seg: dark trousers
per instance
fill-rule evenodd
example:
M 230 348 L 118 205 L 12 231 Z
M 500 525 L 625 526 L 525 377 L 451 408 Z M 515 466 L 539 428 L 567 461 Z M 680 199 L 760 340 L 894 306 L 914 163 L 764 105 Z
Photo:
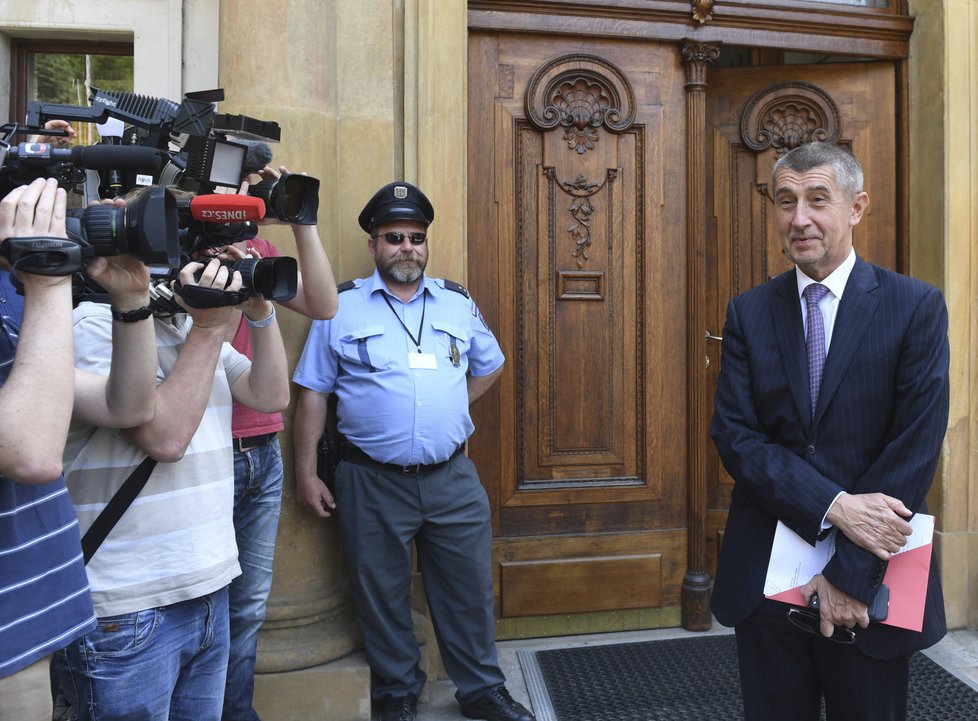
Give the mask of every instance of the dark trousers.
M 749 618 L 735 628 L 746 721 L 817 721 L 820 717 L 820 700 L 824 697 L 827 721 L 902 721 L 906 719 L 909 657 L 881 660 L 868 657 L 854 645 L 840 644 L 797 628 L 787 620 L 786 613 L 790 606 L 766 599 Z
M 462 455 L 443 465 L 414 475 L 343 461 L 336 470 L 337 514 L 353 586 L 357 618 L 374 679 L 372 694 L 375 699 L 421 693 L 426 677 L 419 664 L 420 656 L 413 628 L 410 600 L 412 544 L 416 547 L 426 599 L 446 670 L 457 687 L 459 703 L 466 704 L 506 681 L 498 665 L 494 634 L 493 599 L 491 568 L 491 519 L 487 495 L 470 460 Z

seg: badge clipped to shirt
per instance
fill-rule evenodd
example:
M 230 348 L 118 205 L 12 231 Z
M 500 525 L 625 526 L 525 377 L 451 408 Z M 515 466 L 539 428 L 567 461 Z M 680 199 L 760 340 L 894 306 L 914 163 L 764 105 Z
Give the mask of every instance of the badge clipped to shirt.
M 437 370 L 437 365 L 436 356 L 431 353 L 426 353 L 408 352 L 408 361 L 410 369 L 416 369 Z

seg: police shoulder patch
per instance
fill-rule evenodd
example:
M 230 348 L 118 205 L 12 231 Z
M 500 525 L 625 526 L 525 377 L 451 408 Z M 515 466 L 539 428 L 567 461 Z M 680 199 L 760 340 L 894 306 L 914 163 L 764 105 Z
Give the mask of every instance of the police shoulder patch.
M 459 293 L 468 299 L 470 296 L 468 290 L 460 284 L 450 280 L 446 279 L 444 281 L 444 287 L 455 292 Z

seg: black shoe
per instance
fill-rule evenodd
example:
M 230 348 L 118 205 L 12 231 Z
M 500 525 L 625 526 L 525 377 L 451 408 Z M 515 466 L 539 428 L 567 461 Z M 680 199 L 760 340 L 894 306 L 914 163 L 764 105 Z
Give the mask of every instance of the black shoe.
M 464 716 L 470 719 L 482 719 L 488 721 L 535 721 L 533 714 L 521 704 L 515 701 L 504 686 L 500 686 L 472 702 L 461 706 L 461 711 Z
M 379 700 L 380 716 L 380 721 L 414 721 L 417 708 L 418 697 L 412 693 L 405 696 L 386 696 Z

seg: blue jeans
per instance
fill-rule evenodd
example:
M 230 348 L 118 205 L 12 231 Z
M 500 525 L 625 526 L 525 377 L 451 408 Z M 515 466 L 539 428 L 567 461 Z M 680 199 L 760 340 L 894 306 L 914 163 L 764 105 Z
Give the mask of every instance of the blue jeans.
M 228 600 L 226 587 L 208 595 L 168 606 L 98 619 L 98 627 L 54 655 L 51 676 L 72 708 L 71 718 L 81 721 L 216 721 L 220 718 L 228 654 Z
M 266 603 L 271 587 L 275 544 L 281 503 L 283 468 L 279 439 L 277 437 L 266 444 L 234 455 L 235 486 L 234 521 L 241 575 L 234 579 L 229 588 L 230 618 L 230 652 L 222 720 L 227 721 L 261 721 L 252 707 L 258 631 L 265 618 Z

